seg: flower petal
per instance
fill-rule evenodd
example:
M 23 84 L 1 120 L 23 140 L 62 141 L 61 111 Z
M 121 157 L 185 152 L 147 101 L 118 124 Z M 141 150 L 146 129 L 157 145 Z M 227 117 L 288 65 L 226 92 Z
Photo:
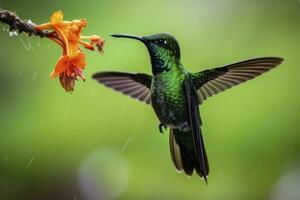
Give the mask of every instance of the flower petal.
M 79 52 L 76 56 L 71 59 L 70 61 L 74 67 L 83 68 L 85 67 L 86 63 L 85 55 L 83 53 Z
M 102 53 L 104 52 L 103 49 L 105 41 L 99 36 L 95 35 L 90 38 L 91 43 L 97 46 L 99 52 Z
M 50 20 L 51 24 L 53 24 L 63 21 L 63 16 L 64 18 L 63 12 L 59 10 L 59 11 L 54 12 L 52 16 L 51 15 Z
M 55 77 L 63 72 L 68 68 L 69 64 L 69 56 L 64 55 L 66 56 L 61 56 L 58 61 L 56 65 L 54 70 L 53 71 L 50 76 L 51 78 L 55 78 Z

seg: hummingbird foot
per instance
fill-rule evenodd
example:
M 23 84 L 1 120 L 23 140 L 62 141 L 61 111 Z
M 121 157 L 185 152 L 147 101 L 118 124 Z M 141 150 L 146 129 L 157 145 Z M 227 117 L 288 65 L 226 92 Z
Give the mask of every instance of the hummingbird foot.
M 159 129 L 160 133 L 164 133 L 164 128 L 166 131 L 167 127 L 167 126 L 161 123 L 159 125 Z

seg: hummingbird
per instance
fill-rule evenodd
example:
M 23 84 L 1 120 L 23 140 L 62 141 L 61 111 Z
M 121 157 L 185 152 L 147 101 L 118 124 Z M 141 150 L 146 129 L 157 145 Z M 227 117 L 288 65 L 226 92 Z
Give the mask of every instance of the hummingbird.
M 93 79 L 106 86 L 145 103 L 151 105 L 159 121 L 159 131 L 162 133 L 165 129 L 169 128 L 169 142 L 171 158 L 174 165 L 178 172 L 183 172 L 189 176 L 193 175 L 194 171 L 207 182 L 207 178 L 209 173 L 209 165 L 201 129 L 202 123 L 200 115 L 199 108 L 207 98 L 254 78 L 274 68 L 283 62 L 283 59 L 278 57 L 265 57 L 252 59 L 194 73 L 187 71 L 181 61 L 180 47 L 176 39 L 171 35 L 163 33 L 145 36 L 139 36 L 123 34 L 114 34 L 113 37 L 120 38 L 128 38 L 140 41 L 146 46 L 150 56 L 152 69 L 152 75 L 141 73 L 132 73 L 108 71 L 94 74 Z

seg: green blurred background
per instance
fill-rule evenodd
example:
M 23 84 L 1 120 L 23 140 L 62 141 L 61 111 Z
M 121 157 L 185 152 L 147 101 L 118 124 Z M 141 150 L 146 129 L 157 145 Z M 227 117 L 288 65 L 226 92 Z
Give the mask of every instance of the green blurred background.
M 150 1 L 128 0 L 119 1 L 113 0 L 65 1 L 53 0 L 34 1 L 0 0 L 0 6 L 17 12 L 22 18 L 29 19 L 38 24 L 48 21 L 53 12 L 60 9 L 64 11 L 66 19 L 87 18 L 89 27 L 84 30 L 85 35 L 99 34 L 106 39 L 105 55 L 100 55 L 96 52 L 86 52 L 88 63 L 85 74 L 88 78 L 94 73 L 103 70 L 114 70 L 133 71 L 151 73 L 150 62 L 146 49 L 142 44 L 132 40 L 110 38 L 111 33 L 126 33 L 143 35 L 162 32 L 171 33 L 177 38 L 181 46 L 183 64 L 190 70 L 194 72 L 254 57 L 269 56 L 279 56 L 285 58 L 285 62 L 279 67 L 263 76 L 207 100 L 201 108 L 204 135 L 211 167 L 208 186 L 196 176 L 189 178 L 182 174 L 177 173 L 172 165 L 169 153 L 168 134 L 160 134 L 158 130 L 158 120 L 149 106 L 121 95 L 98 84 L 90 78 L 86 82 L 77 82 L 74 94 L 64 92 L 57 80 L 50 80 L 49 75 L 61 53 L 60 48 L 49 40 L 23 36 L 11 37 L 2 25 L 0 31 L 0 87 L 1 91 L 0 110 L 0 199 L 7 200 L 91 200 L 114 199 L 128 200 L 143 199 L 166 199 L 173 200 L 190 199 L 213 200 L 217 199 L 244 200 L 252 199 L 259 200 L 300 199 L 300 105 L 299 80 L 300 66 L 300 2 L 296 0 L 254 0 L 250 1 L 226 0 L 154 0 Z

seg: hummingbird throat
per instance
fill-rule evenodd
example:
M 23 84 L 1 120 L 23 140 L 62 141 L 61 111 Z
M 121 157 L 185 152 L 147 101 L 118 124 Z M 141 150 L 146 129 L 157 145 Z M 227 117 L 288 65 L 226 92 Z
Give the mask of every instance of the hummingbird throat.
M 157 74 L 170 71 L 172 67 L 174 67 L 179 60 L 173 53 L 173 52 L 168 49 L 163 48 L 153 44 L 150 44 L 148 48 L 151 60 L 153 74 Z

